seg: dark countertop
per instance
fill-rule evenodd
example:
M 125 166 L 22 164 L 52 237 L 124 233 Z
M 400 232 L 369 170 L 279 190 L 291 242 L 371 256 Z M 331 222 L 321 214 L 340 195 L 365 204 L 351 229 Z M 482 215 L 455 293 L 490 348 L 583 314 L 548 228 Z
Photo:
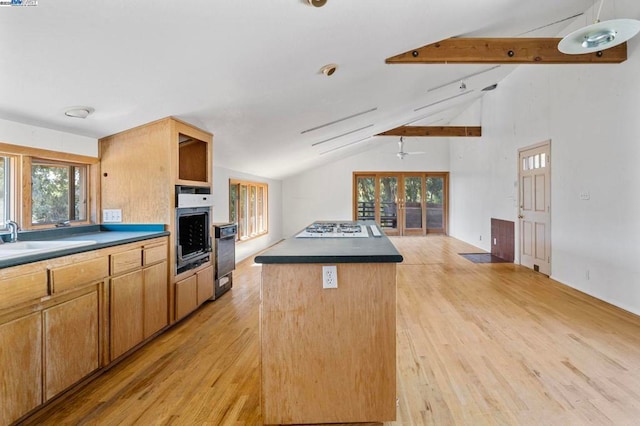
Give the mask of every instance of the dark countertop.
M 92 244 L 44 252 L 38 252 L 18 257 L 0 259 L 0 268 L 5 268 L 89 251 L 170 235 L 163 224 L 144 224 L 140 225 L 132 224 L 111 224 L 107 225 L 93 225 L 52 229 L 51 230 L 19 232 L 18 241 L 80 241 L 85 240 L 96 241 Z
M 255 257 L 255 262 L 265 264 L 325 263 L 401 263 L 404 259 L 383 232 L 381 237 L 357 238 L 298 238 L 292 237 L 284 240 Z M 360 222 L 367 226 L 376 224 L 371 221 Z

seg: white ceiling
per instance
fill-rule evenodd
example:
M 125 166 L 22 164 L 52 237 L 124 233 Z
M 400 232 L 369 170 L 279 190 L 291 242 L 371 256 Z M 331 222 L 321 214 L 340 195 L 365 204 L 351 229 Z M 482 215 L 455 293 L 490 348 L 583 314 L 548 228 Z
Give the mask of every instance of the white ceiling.
M 0 118 L 17 121 L 98 138 L 170 115 L 175 116 L 214 133 L 216 165 L 266 177 L 280 178 L 384 142 L 394 149 L 398 138 L 377 137 L 332 151 L 402 124 L 446 124 L 467 104 L 482 95 L 481 89 L 500 80 L 514 68 L 470 65 L 387 65 L 384 58 L 452 36 L 516 36 L 544 26 L 528 36 L 556 36 L 570 21 L 564 20 L 590 9 L 595 0 L 329 0 L 323 8 L 310 7 L 304 0 L 122 0 L 100 1 L 74 0 L 39 0 L 36 7 L 0 7 Z M 96 112 L 84 120 L 64 117 L 63 110 L 74 105 L 90 105 Z M 328 63 L 338 63 L 338 71 L 329 78 L 319 71 Z M 364 114 L 312 131 L 304 131 L 360 113 Z M 469 93 L 463 95 L 459 87 L 463 78 Z

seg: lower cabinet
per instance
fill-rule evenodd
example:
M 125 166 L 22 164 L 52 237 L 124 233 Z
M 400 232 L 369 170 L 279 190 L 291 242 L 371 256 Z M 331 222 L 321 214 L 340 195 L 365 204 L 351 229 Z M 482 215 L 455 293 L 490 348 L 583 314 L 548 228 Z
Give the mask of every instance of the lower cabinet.
M 144 292 L 144 303 L 143 334 L 144 340 L 163 328 L 168 325 L 168 290 L 167 261 L 163 262 L 143 269 Z
M 176 283 L 175 289 L 176 299 L 176 319 L 180 319 L 182 318 L 197 308 L 197 278 L 195 274 L 189 277 Z
M 163 329 L 169 324 L 167 241 L 166 237 L 86 253 L 82 253 L 6 268 L 0 268 L 0 426 L 11 424 L 60 394 Z M 194 274 L 194 304 L 197 299 L 197 280 Z
M 124 275 L 111 278 L 111 360 L 115 359 L 157 332 L 168 324 L 167 262 L 165 261 Z
M 97 290 L 92 292 L 44 310 L 43 314 L 44 336 L 44 400 L 48 400 L 99 368 L 99 296 Z
M 210 299 L 214 296 L 214 270 L 213 266 L 210 266 L 196 273 L 197 281 L 197 304 L 198 306 Z
M 5 425 L 13 422 L 42 403 L 42 328 L 41 313 L 37 312 L 0 325 L 0 385 L 0 424 Z
M 195 274 L 187 278 L 177 282 L 175 287 L 176 301 L 176 320 L 179 320 L 193 311 L 199 306 L 214 295 L 214 280 L 213 265 L 199 271 Z
M 142 318 L 143 312 L 143 272 L 140 270 L 120 276 L 111 278 L 111 299 L 110 301 L 111 313 L 110 317 L 111 321 L 111 358 L 112 360 L 123 354 L 144 339 Z

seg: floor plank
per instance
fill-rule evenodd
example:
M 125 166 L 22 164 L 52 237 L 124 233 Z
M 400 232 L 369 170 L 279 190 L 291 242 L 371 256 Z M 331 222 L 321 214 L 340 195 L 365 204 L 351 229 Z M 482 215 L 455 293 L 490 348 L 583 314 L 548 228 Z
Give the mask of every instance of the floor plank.
M 398 308 L 397 331 L 398 353 L 398 404 L 397 421 L 385 425 L 635 424 L 640 417 L 640 318 L 561 285 L 537 273 L 512 264 L 473 264 L 457 254 L 477 249 L 447 236 L 391 238 L 406 259 L 398 268 Z M 53 409 L 29 420 L 26 424 L 143 425 L 261 425 L 258 329 L 260 267 L 249 260 L 241 263 L 234 275 L 234 289 L 217 301 L 208 304 Z

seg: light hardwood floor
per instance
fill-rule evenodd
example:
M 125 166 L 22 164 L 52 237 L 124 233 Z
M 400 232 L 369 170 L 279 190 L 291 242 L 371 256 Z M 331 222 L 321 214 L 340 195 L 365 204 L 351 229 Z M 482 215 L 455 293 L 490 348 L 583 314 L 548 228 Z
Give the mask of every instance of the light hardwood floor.
M 472 247 L 446 236 L 391 238 L 406 259 L 398 268 L 398 421 L 388 425 L 436 425 L 523 424 L 530 425 L 637 424 L 640 420 L 640 318 L 570 289 L 543 276 L 512 264 L 473 264 L 456 253 L 477 251 Z M 260 267 L 245 260 L 234 274 L 234 289 L 215 303 L 211 302 L 49 412 L 30 420 L 36 424 L 260 425 L 258 319 Z

